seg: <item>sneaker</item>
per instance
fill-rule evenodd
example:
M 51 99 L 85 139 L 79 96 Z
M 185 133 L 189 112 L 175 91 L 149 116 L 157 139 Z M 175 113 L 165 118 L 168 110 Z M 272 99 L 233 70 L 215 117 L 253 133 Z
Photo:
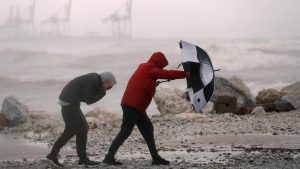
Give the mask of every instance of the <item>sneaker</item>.
M 117 162 L 115 158 L 111 158 L 105 157 L 103 161 L 105 163 L 109 165 L 123 165 L 123 163 L 119 161 L 118 160 Z
M 49 154 L 46 156 L 47 161 L 48 161 L 53 165 L 56 167 L 61 168 L 65 167 L 62 165 L 64 164 L 59 163 L 57 156 L 56 156 Z
M 160 157 L 159 158 L 153 159 L 152 164 L 153 165 L 170 165 L 170 162 Z
M 79 160 L 78 165 L 82 165 L 91 166 L 99 165 L 100 163 L 100 162 L 89 160 L 91 159 L 85 158 L 83 158 Z

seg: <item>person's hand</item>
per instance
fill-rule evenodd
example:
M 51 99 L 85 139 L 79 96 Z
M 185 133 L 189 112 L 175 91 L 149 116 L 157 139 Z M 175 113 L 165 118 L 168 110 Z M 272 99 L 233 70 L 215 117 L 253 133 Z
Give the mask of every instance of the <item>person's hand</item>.
M 191 73 L 190 72 L 186 72 L 186 77 L 190 77 L 191 75 Z

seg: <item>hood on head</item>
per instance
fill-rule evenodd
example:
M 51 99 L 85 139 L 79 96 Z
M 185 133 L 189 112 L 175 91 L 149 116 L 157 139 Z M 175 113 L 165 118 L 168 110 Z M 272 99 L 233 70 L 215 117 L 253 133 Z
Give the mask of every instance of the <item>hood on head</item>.
M 154 52 L 148 61 L 148 63 L 153 63 L 158 66 L 158 67 L 163 68 L 168 65 L 168 62 L 165 56 L 162 52 L 155 52 L 155 54 Z

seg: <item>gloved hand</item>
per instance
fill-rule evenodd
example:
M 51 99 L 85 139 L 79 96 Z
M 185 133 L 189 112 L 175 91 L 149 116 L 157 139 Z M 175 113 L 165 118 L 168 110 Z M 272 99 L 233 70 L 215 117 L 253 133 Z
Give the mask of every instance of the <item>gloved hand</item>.
M 186 77 L 190 77 L 191 75 L 191 73 L 190 72 L 186 72 Z

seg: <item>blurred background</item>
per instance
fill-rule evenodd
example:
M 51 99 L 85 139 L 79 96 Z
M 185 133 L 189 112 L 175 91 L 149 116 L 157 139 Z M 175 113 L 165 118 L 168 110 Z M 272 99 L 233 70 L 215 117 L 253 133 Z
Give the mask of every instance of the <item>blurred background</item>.
M 94 36 L 109 36 L 113 34 L 116 36 L 130 36 L 136 38 L 215 38 L 259 38 L 292 37 L 299 36 L 300 22 L 299 10 L 300 6 L 300 2 L 296 0 L 277 1 L 267 0 L 248 0 L 244 1 L 238 0 L 190 0 L 186 1 L 176 0 L 153 0 L 151 1 L 145 0 L 62 0 L 1 0 L 0 11 L 1 35 L 27 35 L 44 36 L 49 35 Z
M 10 95 L 15 95 L 24 101 L 30 109 L 41 110 L 54 114 L 60 111 L 57 101 L 62 88 L 68 81 L 77 76 L 91 72 L 111 71 L 117 75 L 118 83 L 107 95 L 103 100 L 91 106 L 83 106 L 84 111 L 99 106 L 121 114 L 120 101 L 128 80 L 135 69 L 141 63 L 147 61 L 151 54 L 156 51 L 161 51 L 166 54 L 170 64 L 166 69 L 176 69 L 181 62 L 180 51 L 178 45 L 179 40 L 184 40 L 195 44 L 203 48 L 209 54 L 216 69 L 223 69 L 216 74 L 225 77 L 238 76 L 248 85 L 254 95 L 260 90 L 266 88 L 274 88 L 279 89 L 286 85 L 299 81 L 300 77 L 299 69 L 300 65 L 300 1 L 296 0 L 275 1 L 270 0 L 163 0 L 37 0 L 0 0 L 0 101 Z M 183 79 L 163 85 L 179 88 L 184 90 L 186 86 Z M 156 106 L 152 102 L 148 114 L 157 114 Z

